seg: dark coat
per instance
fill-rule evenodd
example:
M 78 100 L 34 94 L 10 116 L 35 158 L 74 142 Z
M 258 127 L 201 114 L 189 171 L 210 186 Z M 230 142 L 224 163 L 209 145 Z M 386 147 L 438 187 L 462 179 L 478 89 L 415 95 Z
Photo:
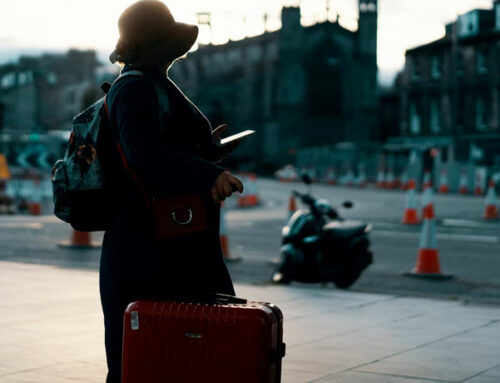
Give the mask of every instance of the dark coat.
M 132 179 L 124 172 L 117 155 L 115 163 L 115 180 L 119 187 L 116 192 L 117 199 L 115 216 L 109 228 L 105 233 L 101 257 L 100 278 L 101 298 L 105 317 L 107 354 L 110 373 L 119 368 L 123 309 L 131 302 L 141 298 L 163 299 L 175 295 L 183 295 L 193 292 L 217 292 L 234 295 L 233 285 L 223 260 L 219 236 L 220 205 L 213 202 L 210 192 L 215 181 L 223 169 L 210 161 L 216 159 L 210 123 L 168 78 L 150 71 L 145 71 L 147 77 L 128 76 L 113 86 L 108 95 L 108 102 L 112 135 L 118 137 L 129 164 L 149 191 L 156 196 L 169 196 L 195 192 L 203 196 L 208 210 L 209 226 L 208 231 L 168 240 L 159 240 L 154 236 L 151 219 L 144 196 Z M 157 81 L 168 92 L 169 111 L 160 119 L 157 93 L 151 80 Z M 125 67 L 124 72 L 132 69 Z

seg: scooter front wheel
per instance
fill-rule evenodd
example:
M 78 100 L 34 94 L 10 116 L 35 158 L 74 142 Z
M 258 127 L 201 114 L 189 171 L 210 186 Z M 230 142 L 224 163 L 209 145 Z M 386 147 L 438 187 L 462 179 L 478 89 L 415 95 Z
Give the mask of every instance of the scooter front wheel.
M 272 282 L 278 284 L 286 284 L 284 285 L 290 284 L 291 280 L 291 279 L 284 274 L 279 271 L 275 271 L 272 276 Z
M 292 266 L 290 256 L 286 254 L 282 254 L 282 260 L 280 264 L 277 269 L 273 273 L 272 278 L 272 282 L 278 284 L 290 284 L 292 280 L 291 275 L 291 268 Z

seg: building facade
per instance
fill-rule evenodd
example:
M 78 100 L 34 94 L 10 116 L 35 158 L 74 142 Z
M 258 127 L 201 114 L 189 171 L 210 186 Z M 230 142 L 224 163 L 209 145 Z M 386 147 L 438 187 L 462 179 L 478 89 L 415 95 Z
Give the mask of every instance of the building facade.
M 85 51 L 71 50 L 65 54 L 47 54 L 37 57 L 21 57 L 17 63 L 0 66 L 0 101 L 3 119 L 0 121 L 2 132 L 11 134 L 40 132 L 67 129 L 74 115 L 81 111 L 83 98 L 87 89 L 95 84 L 95 74 L 98 64 L 95 51 Z
M 51 133 L 60 136 L 57 132 L 70 130 L 72 118 L 82 110 L 86 94 L 90 91 L 95 93 L 96 86 L 95 81 L 98 64 L 95 51 L 71 50 L 64 54 L 46 54 L 36 57 L 23 56 L 15 63 L 0 66 L 0 151 L 6 154 L 10 163 L 24 167 L 50 167 L 52 160 L 48 153 L 53 152 L 55 157 L 59 154 L 61 139 L 51 139 Z M 52 143 L 57 147 L 51 148 Z
M 399 137 L 389 139 L 390 144 L 406 148 L 419 148 L 423 150 L 433 147 L 440 147 L 445 160 L 458 160 L 463 162 L 471 160 L 482 162 L 486 165 L 500 164 L 500 1 L 496 0 L 492 10 L 472 10 L 446 26 L 446 33 L 443 38 L 407 51 L 405 67 L 398 79 L 399 107 Z
M 213 124 L 228 123 L 233 132 L 254 128 L 258 133 L 239 148 L 237 154 L 242 162 L 247 162 L 259 167 L 273 167 L 293 162 L 296 151 L 301 148 L 322 145 L 333 145 L 340 142 L 351 142 L 357 145 L 363 145 L 371 140 L 372 131 L 377 119 L 377 0 L 359 0 L 359 28 L 354 32 L 343 28 L 337 21 L 320 23 L 307 27 L 300 24 L 300 9 L 296 7 L 282 8 L 282 29 L 254 37 L 217 46 L 207 45 L 190 54 L 188 60 L 175 64 L 171 70 L 171 76 L 208 116 Z

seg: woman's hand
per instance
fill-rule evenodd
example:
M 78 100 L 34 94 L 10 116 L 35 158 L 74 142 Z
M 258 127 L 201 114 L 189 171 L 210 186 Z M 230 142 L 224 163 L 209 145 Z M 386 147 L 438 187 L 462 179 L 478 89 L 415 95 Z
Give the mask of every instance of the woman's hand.
M 214 184 L 211 191 L 213 199 L 215 203 L 219 203 L 224 200 L 228 197 L 232 195 L 236 191 L 243 192 L 243 185 L 241 181 L 237 178 L 232 175 L 226 170 L 219 175 Z
M 221 134 L 225 132 L 228 128 L 227 124 L 223 124 L 215 128 L 212 132 L 212 138 L 215 145 L 219 153 L 218 152 L 219 157 L 223 157 L 231 153 L 236 149 L 238 145 L 238 141 L 234 141 L 223 145 L 219 142 L 221 142 Z

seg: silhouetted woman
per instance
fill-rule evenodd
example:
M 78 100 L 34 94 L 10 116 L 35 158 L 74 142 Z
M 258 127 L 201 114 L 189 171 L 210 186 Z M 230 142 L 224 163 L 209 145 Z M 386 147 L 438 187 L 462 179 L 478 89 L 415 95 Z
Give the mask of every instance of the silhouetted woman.
M 144 194 L 131 177 L 124 171 L 116 149 L 116 214 L 104 237 L 100 270 L 100 290 L 105 323 L 105 338 L 108 367 L 107 382 L 120 382 L 123 321 L 124 310 L 130 302 L 142 298 L 164 298 L 198 292 L 217 292 L 234 295 L 232 282 L 224 263 L 219 241 L 219 203 L 236 190 L 243 191 L 239 180 L 214 163 L 233 149 L 219 145 L 220 133 L 227 127 L 221 126 L 213 132 L 208 121 L 167 76 L 167 71 L 173 61 L 187 53 L 197 39 L 198 27 L 176 22 L 167 7 L 161 1 L 143 0 L 132 5 L 124 11 L 119 20 L 120 37 L 115 50 L 110 56 L 111 61 L 125 63 L 122 74 L 139 70 L 141 75 L 128 75 L 117 82 L 108 93 L 108 103 L 112 136 L 119 140 L 128 164 L 150 193 L 159 197 L 176 196 L 195 193 L 203 196 L 209 221 L 208 230 L 171 239 L 158 239 L 154 233 L 150 211 Z M 159 92 L 166 93 L 166 105 L 160 101 Z

